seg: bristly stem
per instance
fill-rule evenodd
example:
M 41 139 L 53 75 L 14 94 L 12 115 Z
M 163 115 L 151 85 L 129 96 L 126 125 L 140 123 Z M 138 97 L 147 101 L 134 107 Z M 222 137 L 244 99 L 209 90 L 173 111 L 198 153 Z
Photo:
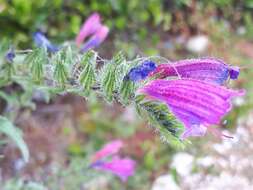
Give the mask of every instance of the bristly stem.
M 14 51 L 17 57 L 19 56 L 25 59 L 15 59 L 11 65 L 14 68 L 13 72 L 5 72 L 0 70 L 10 82 L 18 83 L 25 89 L 41 89 L 52 95 L 56 94 L 75 93 L 88 99 L 91 91 L 92 91 L 107 102 L 116 102 L 126 106 L 131 104 L 135 105 L 138 113 L 143 112 L 141 115 L 149 118 L 151 124 L 160 131 L 161 136 L 166 137 L 167 142 L 171 140 L 180 142 L 177 128 L 181 127 L 175 120 L 165 106 L 151 102 L 146 111 L 141 105 L 146 101 L 135 101 L 136 96 L 138 96 L 137 89 L 146 84 L 150 79 L 145 79 L 148 75 L 146 70 L 151 68 L 151 63 L 160 64 L 169 61 L 166 59 L 158 56 L 144 57 L 137 57 L 133 60 L 127 60 L 122 52 L 117 53 L 111 60 L 106 60 L 100 57 L 97 52 L 92 50 L 83 54 L 79 53 L 76 49 L 69 45 L 54 53 L 48 53 L 44 47 L 40 48 Z M 131 78 L 141 78 L 141 81 L 136 81 Z M 32 92 L 30 98 L 32 101 Z M 145 73 L 145 77 L 141 76 Z

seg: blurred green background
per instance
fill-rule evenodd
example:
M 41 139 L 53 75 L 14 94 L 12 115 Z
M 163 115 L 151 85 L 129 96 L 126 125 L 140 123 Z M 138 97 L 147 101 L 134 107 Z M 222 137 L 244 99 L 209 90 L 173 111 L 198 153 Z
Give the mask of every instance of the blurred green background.
M 144 56 L 161 55 L 170 60 L 204 56 L 212 56 L 223 59 L 229 64 L 241 66 L 241 75 L 238 81 L 230 84 L 236 88 L 246 88 L 248 92 L 244 99 L 235 101 L 235 109 L 225 120 L 223 127 L 235 132 L 238 124 L 236 118 L 245 118 L 252 108 L 253 102 L 252 90 L 253 86 L 253 71 L 252 67 L 253 49 L 253 0 L 147 0 L 143 1 L 131 0 L 39 0 L 0 0 L 0 39 L 9 38 L 18 50 L 32 47 L 32 33 L 38 30 L 42 31 L 56 44 L 74 40 L 84 20 L 95 11 L 101 14 L 103 21 L 110 29 L 110 35 L 98 50 L 102 57 L 110 58 L 116 51 L 121 50 L 131 59 L 138 54 Z M 53 98 L 49 104 L 42 102 L 35 102 L 37 109 L 19 108 L 16 122 L 22 129 L 32 157 L 30 162 L 27 166 L 19 167 L 18 152 L 13 146 L 6 146 L 0 151 L 6 156 L 0 160 L 2 172 L 0 184 L 6 189 L 41 189 L 45 188 L 66 190 L 81 189 L 80 184 L 87 179 L 78 168 L 80 163 L 85 162 L 86 156 L 98 149 L 107 141 L 117 138 L 122 138 L 126 144 L 122 154 L 131 156 L 138 161 L 138 167 L 136 173 L 128 182 L 123 184 L 116 178 L 109 176 L 104 186 L 102 182 L 95 185 L 91 185 L 90 189 L 151 189 L 155 180 L 162 174 L 170 174 L 176 183 L 181 187 L 180 176 L 177 171 L 170 166 L 173 156 L 180 151 L 161 141 L 158 135 L 134 113 L 133 108 L 123 108 L 118 105 L 110 105 L 98 100 L 87 102 L 82 98 L 71 95 L 66 95 Z M 206 138 L 193 140 L 191 145 L 184 150 L 192 154 L 195 158 L 207 154 L 206 143 L 210 146 L 221 141 L 212 136 Z M 197 172 L 202 169 L 196 165 L 192 172 Z M 210 168 L 207 172 L 214 172 Z M 95 181 L 101 179 L 97 177 Z M 185 187 L 189 189 L 195 188 Z
M 156 35 L 152 30 L 167 31 L 173 34 L 179 34 L 186 24 L 191 33 L 195 33 L 208 30 L 200 27 L 200 19 L 212 19 L 216 20 L 225 19 L 231 23 L 234 29 L 240 25 L 245 25 L 249 34 L 252 32 L 252 21 L 251 17 L 253 6 L 253 0 L 215 0 L 211 1 L 205 0 L 200 1 L 194 0 L 180 0 L 176 1 L 170 0 L 153 0 L 139 1 L 131 0 L 127 1 L 121 0 L 86 0 L 82 1 L 76 0 L 56 0 L 52 1 L 48 0 L 35 1 L 13 0 L 0 0 L 1 5 L 0 10 L 1 15 L 0 20 L 1 28 L 0 35 L 11 38 L 15 44 L 23 48 L 28 47 L 31 43 L 31 33 L 39 29 L 45 32 L 46 34 L 57 42 L 73 39 L 79 30 L 80 26 L 86 17 L 95 11 L 100 13 L 105 23 L 111 28 L 111 37 L 118 35 L 127 35 L 134 39 L 139 40 L 144 39 L 151 33 L 154 39 L 159 38 L 159 34 Z M 199 18 L 195 14 L 202 14 L 203 17 Z

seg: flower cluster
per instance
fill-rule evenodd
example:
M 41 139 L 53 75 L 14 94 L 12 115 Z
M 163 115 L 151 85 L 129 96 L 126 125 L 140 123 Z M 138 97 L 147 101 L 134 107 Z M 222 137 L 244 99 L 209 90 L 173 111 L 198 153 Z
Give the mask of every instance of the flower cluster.
M 102 67 L 97 67 L 97 53 L 89 50 L 97 47 L 104 41 L 107 36 L 109 31 L 108 27 L 102 24 L 99 13 L 93 13 L 83 24 L 75 40 L 75 47 L 62 48 L 53 44 L 40 32 L 36 32 L 33 36 L 35 44 L 40 47 L 45 47 L 38 50 L 34 51 L 27 57 L 26 61 L 33 62 L 31 69 L 33 77 L 36 81 L 43 79 L 44 67 L 40 60 L 49 60 L 50 64 L 59 59 L 56 65 L 46 68 L 51 72 L 50 76 L 56 77 L 52 80 L 55 81 L 56 87 L 61 87 L 60 91 L 65 91 L 69 86 L 68 92 L 75 92 L 82 95 L 88 95 L 91 89 L 95 89 L 109 102 L 116 100 L 125 105 L 135 102 L 137 106 L 136 97 L 140 94 L 145 96 L 144 101 L 147 100 L 150 104 L 142 104 L 150 120 L 155 120 L 159 129 L 166 130 L 177 138 L 184 139 L 191 136 L 201 136 L 205 134 L 208 129 L 220 135 L 221 133 L 210 126 L 219 124 L 222 119 L 232 108 L 232 98 L 238 96 L 244 95 L 244 90 L 238 91 L 229 89 L 225 85 L 229 79 L 236 80 L 239 76 L 240 71 L 239 67 L 231 66 L 219 59 L 211 58 L 188 59 L 161 64 L 155 62 L 148 59 L 137 59 L 133 61 L 126 61 L 125 57 L 120 52 L 110 61 L 99 59 L 106 62 Z M 7 62 L 12 62 L 15 55 L 13 51 L 9 51 L 6 55 Z M 45 49 L 53 53 L 46 57 Z M 11 73 L 11 69 L 7 67 L 5 73 Z M 41 56 L 41 59 L 33 59 L 37 56 Z M 73 86 L 70 81 L 76 81 L 72 83 L 78 86 Z M 166 104 L 165 109 L 160 105 Z M 180 125 L 172 127 L 175 123 Z M 182 133 L 182 125 L 185 131 Z M 115 158 L 117 162 L 121 159 Z M 69 73 L 68 69 L 73 69 Z M 70 66 L 70 62 L 74 64 Z
M 130 69 L 128 73 L 124 77 L 124 81 L 131 81 L 135 83 L 141 82 L 145 80 L 144 85 L 139 85 L 140 89 L 136 92 L 146 95 L 146 99 L 151 100 L 155 100 L 166 104 L 169 110 L 176 118 L 180 122 L 184 125 L 184 131 L 181 135 L 181 140 L 191 136 L 203 136 L 209 128 L 213 133 L 221 135 L 220 132 L 210 126 L 219 124 L 222 118 L 231 110 L 232 106 L 231 101 L 233 97 L 243 95 L 245 91 L 234 91 L 224 86 L 229 79 L 236 80 L 239 76 L 240 71 L 239 67 L 231 66 L 219 59 L 211 58 L 199 58 L 197 59 L 189 59 L 166 63 L 158 65 L 153 61 L 147 60 Z M 76 39 L 77 46 L 79 46 L 88 35 L 93 35 L 88 42 L 83 45 L 80 51 L 86 51 L 92 47 L 98 46 L 104 39 L 108 32 L 101 23 L 99 15 L 95 13 L 86 20 Z M 50 42 L 41 37 L 37 37 L 37 42 L 42 41 L 51 51 L 55 49 Z
M 239 68 L 229 66 L 220 60 L 212 58 L 204 58 L 200 59 L 183 60 L 173 63 L 161 64 L 149 74 L 149 77 L 156 77 L 156 79 L 149 82 L 137 91 L 140 93 L 145 94 L 147 99 L 156 100 L 160 101 L 166 104 L 175 117 L 184 124 L 185 129 L 180 139 L 184 139 L 191 136 L 202 136 L 206 133 L 207 129 L 217 133 L 217 131 L 210 127 L 210 126 L 219 124 L 223 116 L 227 114 L 232 108 L 231 100 L 233 97 L 245 95 L 243 90 L 237 91 L 229 89 L 223 85 L 229 78 L 233 79 L 237 79 L 239 74 Z M 177 77 L 177 79 L 171 78 L 172 77 Z
M 101 23 L 100 15 L 97 13 L 93 13 L 84 23 L 81 28 L 77 36 L 76 37 L 76 45 L 79 49 L 80 47 L 80 52 L 83 53 L 91 49 L 98 47 L 106 38 L 109 32 L 109 28 Z M 43 33 L 38 31 L 33 34 L 33 39 L 36 46 L 40 47 L 44 47 L 50 52 L 57 52 L 60 48 L 49 41 Z M 89 36 L 90 38 L 83 45 L 83 43 Z
M 115 140 L 110 142 L 102 147 L 102 149 L 95 153 L 92 159 L 92 163 L 89 168 L 95 168 L 93 169 L 104 171 L 108 171 L 114 174 L 119 177 L 123 182 L 127 181 L 128 177 L 133 175 L 135 171 L 135 167 L 136 165 L 135 161 L 130 158 L 121 158 L 118 154 L 119 150 L 123 147 L 123 142 L 120 140 Z
M 85 52 L 90 49 L 97 47 L 104 41 L 108 34 L 109 30 L 109 28 L 101 23 L 100 15 L 97 13 L 93 13 L 84 23 L 79 33 L 76 38 L 76 45 L 79 47 L 88 36 L 91 36 L 89 40 L 81 47 L 81 52 Z

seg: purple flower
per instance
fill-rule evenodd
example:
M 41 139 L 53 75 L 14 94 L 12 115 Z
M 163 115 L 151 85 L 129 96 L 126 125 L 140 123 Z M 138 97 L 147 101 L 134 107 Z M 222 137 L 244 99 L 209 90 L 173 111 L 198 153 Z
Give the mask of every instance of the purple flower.
M 33 35 L 33 39 L 35 43 L 38 47 L 43 47 L 47 48 L 47 50 L 51 52 L 55 52 L 59 50 L 59 48 L 51 43 L 46 37 L 45 35 L 40 32 L 35 32 Z
M 5 59 L 10 63 L 12 63 L 14 58 L 15 58 L 15 53 L 13 49 L 14 48 L 10 48 L 7 53 L 6 52 Z
M 88 36 L 91 36 L 89 40 L 82 46 L 80 52 L 85 52 L 89 50 L 90 49 L 98 47 L 105 39 L 107 36 L 109 32 L 109 28 L 101 23 L 100 17 L 98 13 L 93 13 L 84 23 L 79 33 L 76 38 L 76 43 L 78 47 L 79 47 Z
M 99 170 L 108 171 L 116 175 L 124 182 L 126 182 L 129 176 L 130 176 L 134 175 L 135 169 L 136 164 L 135 161 L 129 158 L 121 158 L 117 156 L 114 156 L 111 161 L 103 162 L 98 162 L 94 164 L 93 165 L 92 167 Z
M 224 84 L 224 83 L 229 77 L 232 79 L 237 79 L 239 75 L 239 67 L 232 67 L 226 64 L 221 60 L 213 58 L 202 58 L 200 59 L 191 59 L 181 60 L 179 61 L 166 64 L 162 64 L 158 66 L 156 70 L 152 73 L 151 72 L 151 76 L 152 76 L 158 73 L 160 78 L 178 76 L 182 78 L 188 78 L 195 79 L 218 84 Z
M 78 47 L 82 44 L 86 37 L 93 34 L 98 31 L 99 28 L 101 27 L 100 16 L 98 13 L 93 13 L 93 14 L 88 17 L 88 18 L 84 23 L 81 28 L 79 33 L 78 34 L 76 38 L 76 43 Z
M 222 86 L 197 80 L 191 79 L 167 80 L 158 79 L 150 82 L 142 88 L 141 87 L 140 92 L 146 94 L 150 98 L 164 102 L 175 116 L 183 123 L 185 127 L 185 131 L 182 135 L 182 139 L 186 138 L 190 136 L 203 136 L 208 128 L 212 125 L 219 124 L 222 117 L 228 113 L 231 109 L 231 99 L 236 96 L 242 96 L 244 93 L 244 91 L 235 91 Z
M 123 146 L 123 142 L 120 140 L 116 140 L 112 141 L 103 146 L 102 149 L 96 152 L 93 158 L 93 161 L 95 161 L 111 155 L 118 153 L 119 151 Z
M 240 68 L 236 66 L 231 66 L 229 70 L 229 72 L 230 78 L 234 80 L 238 78 L 240 72 Z
M 117 154 L 119 151 L 123 146 L 123 142 L 120 140 L 115 140 L 108 143 L 104 146 L 103 145 L 102 149 L 95 153 L 95 154 L 92 159 L 93 161 L 90 166 L 89 168 L 93 168 L 99 170 L 108 171 L 118 176 L 121 180 L 125 182 L 128 178 L 128 177 L 133 175 L 135 171 L 135 167 L 136 165 L 135 161 L 129 158 L 120 158 Z M 110 157 L 113 156 L 112 158 Z
M 145 61 L 140 65 L 131 69 L 127 75 L 126 74 L 125 80 L 130 80 L 135 82 L 145 79 L 150 73 L 156 69 L 156 64 L 154 62 L 150 61 Z
M 100 27 L 92 37 L 91 35 L 91 37 L 82 47 L 80 51 L 83 52 L 85 52 L 89 50 L 90 49 L 97 47 L 104 41 L 107 36 L 109 32 L 109 28 L 108 27 L 103 25 L 103 26 Z

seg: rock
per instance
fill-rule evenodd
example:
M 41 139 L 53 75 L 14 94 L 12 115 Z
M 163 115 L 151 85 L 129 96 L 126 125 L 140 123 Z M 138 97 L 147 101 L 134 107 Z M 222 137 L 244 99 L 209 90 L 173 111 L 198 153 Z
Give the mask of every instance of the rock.
M 208 37 L 204 35 L 196 35 L 198 36 L 194 36 L 189 39 L 186 44 L 186 49 L 191 52 L 194 53 L 199 54 L 197 53 L 202 53 L 206 51 L 208 47 L 209 41 Z
M 198 165 L 199 165 L 205 168 L 211 167 L 215 162 L 215 159 L 214 158 L 210 156 L 205 156 L 207 157 L 199 158 L 197 161 Z
M 135 108 L 134 106 L 130 106 L 126 107 L 126 108 L 122 115 L 122 118 L 124 122 L 133 123 L 136 121 L 137 117 L 136 113 Z
M 104 190 L 109 190 L 109 183 L 108 178 L 107 178 L 104 176 L 98 176 L 100 177 L 96 177 L 86 183 L 84 183 L 82 189 L 89 190 L 99 190 L 103 189 Z
M 171 175 L 163 175 L 159 177 L 155 180 L 155 181 L 152 187 L 152 190 L 180 190 L 179 186 L 176 183 Z
M 180 176 L 186 176 L 190 174 L 192 170 L 193 166 L 194 157 L 191 155 L 187 153 L 185 153 L 181 152 L 183 153 L 178 153 L 173 157 L 173 161 L 172 162 L 171 167 L 175 168 L 177 172 Z
M 237 106 L 241 106 L 245 104 L 245 99 L 242 97 L 236 97 L 233 101 L 233 103 Z
M 246 29 L 244 26 L 239 26 L 236 31 L 238 35 L 242 35 L 241 36 L 246 34 L 247 30 Z

